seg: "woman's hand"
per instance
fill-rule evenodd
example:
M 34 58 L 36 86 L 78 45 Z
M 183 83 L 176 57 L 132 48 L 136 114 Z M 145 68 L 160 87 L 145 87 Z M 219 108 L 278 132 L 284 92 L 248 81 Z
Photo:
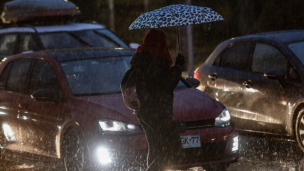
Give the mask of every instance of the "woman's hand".
M 175 64 L 180 66 L 184 68 L 185 61 L 185 57 L 179 53 L 177 57 L 176 56 Z

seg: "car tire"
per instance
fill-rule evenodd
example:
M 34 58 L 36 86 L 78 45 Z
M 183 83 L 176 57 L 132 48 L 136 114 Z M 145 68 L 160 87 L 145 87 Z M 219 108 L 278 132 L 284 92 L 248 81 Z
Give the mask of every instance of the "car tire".
M 86 169 L 86 158 L 87 154 L 84 141 L 83 138 L 79 132 L 76 128 L 71 128 L 66 132 L 64 136 L 62 149 L 63 151 L 63 155 L 65 170 L 68 171 L 85 171 Z
M 204 166 L 203 165 L 203 169 L 206 171 L 225 171 L 225 169 L 230 165 L 222 164 L 212 164 Z
M 303 152 L 304 152 L 304 108 L 302 109 L 298 112 L 295 124 L 295 130 L 294 128 L 295 132 L 296 140 L 298 144 L 298 145 Z

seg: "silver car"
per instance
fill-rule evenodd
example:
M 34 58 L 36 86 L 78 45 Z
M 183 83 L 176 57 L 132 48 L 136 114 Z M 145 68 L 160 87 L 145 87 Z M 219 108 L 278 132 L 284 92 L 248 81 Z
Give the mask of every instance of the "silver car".
M 293 138 L 298 142 L 300 148 L 304 151 L 304 47 L 304 30 L 293 30 L 291 31 L 285 31 L 264 33 L 244 36 L 227 40 L 219 44 L 203 65 L 198 68 L 195 73 L 195 77 L 201 81 L 199 89 L 203 91 L 210 96 L 224 104 L 230 112 L 237 129 L 240 130 L 285 136 Z

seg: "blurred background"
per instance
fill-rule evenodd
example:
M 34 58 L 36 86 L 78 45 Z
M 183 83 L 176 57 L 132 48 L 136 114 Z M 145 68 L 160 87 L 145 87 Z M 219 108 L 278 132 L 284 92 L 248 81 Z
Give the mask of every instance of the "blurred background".
M 203 0 L 126 0 L 68 0 L 74 3 L 79 7 L 83 19 L 92 20 L 104 25 L 113 31 L 128 44 L 132 42 L 141 43 L 144 36 L 147 30 L 128 30 L 128 26 L 142 13 L 154 10 L 168 5 L 190 3 L 197 6 L 209 7 L 223 16 L 224 21 L 196 25 L 192 25 L 193 41 L 194 68 L 203 63 L 219 42 L 230 38 L 255 33 L 271 31 L 295 29 L 304 29 L 304 13 L 303 9 L 304 5 L 304 0 Z M 160 28 L 166 35 L 170 50 L 173 57 L 178 54 L 178 49 L 176 27 Z M 185 36 L 182 32 L 181 36 L 182 54 L 187 55 L 185 47 L 187 43 Z M 0 4 L 0 9 L 4 9 L 4 3 L 10 0 L 3 0 Z

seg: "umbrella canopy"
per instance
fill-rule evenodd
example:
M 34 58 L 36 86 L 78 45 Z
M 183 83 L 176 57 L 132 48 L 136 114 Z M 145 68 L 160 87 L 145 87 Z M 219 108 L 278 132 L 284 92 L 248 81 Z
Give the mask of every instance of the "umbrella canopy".
M 189 5 L 177 4 L 173 4 L 175 5 L 170 5 L 156 10 L 141 14 L 129 27 L 129 30 L 138 29 L 155 28 L 166 27 L 177 26 L 188 25 L 199 24 L 217 21 L 224 20 L 222 16 L 217 13 L 210 8 L 206 7 L 202 7 Z

